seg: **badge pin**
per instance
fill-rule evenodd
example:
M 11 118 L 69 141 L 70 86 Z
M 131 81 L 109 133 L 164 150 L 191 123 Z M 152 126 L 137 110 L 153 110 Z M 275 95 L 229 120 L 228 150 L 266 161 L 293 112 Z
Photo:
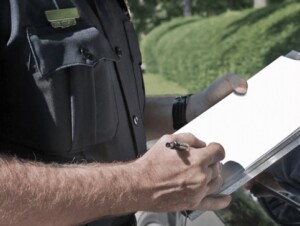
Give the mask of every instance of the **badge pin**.
M 55 28 L 65 28 L 76 25 L 77 23 L 76 19 L 80 18 L 79 17 L 79 14 L 77 8 L 67 8 L 65 9 L 49 10 L 45 11 L 46 19 L 47 17 L 48 22 L 50 22 L 52 27 Z

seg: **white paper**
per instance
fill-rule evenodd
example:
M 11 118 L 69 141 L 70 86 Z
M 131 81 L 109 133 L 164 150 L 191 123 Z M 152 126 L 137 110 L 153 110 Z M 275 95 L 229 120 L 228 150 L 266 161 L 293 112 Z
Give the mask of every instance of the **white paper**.
M 207 143 L 214 142 L 220 143 L 225 149 L 226 155 L 224 163 L 230 160 L 237 162 L 242 165 L 245 169 L 300 127 L 300 61 L 294 60 L 284 57 L 279 58 L 248 80 L 248 91 L 246 95 L 242 96 L 231 94 L 178 131 L 176 133 L 190 132 L 200 139 Z

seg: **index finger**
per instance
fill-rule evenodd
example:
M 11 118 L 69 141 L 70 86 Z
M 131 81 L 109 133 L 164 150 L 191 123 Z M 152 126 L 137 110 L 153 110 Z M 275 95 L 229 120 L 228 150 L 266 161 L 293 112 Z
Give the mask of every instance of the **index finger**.
M 206 146 L 206 143 L 203 141 L 197 138 L 197 137 L 190 133 L 178 133 L 173 135 L 174 140 L 175 140 L 186 143 L 187 144 L 192 147 L 197 148 L 202 148 Z
M 246 93 L 248 85 L 246 80 L 239 76 L 233 73 L 229 73 L 224 76 L 213 82 L 205 91 L 207 99 L 211 106 L 215 104 L 224 98 L 231 93 L 234 92 L 242 95 Z

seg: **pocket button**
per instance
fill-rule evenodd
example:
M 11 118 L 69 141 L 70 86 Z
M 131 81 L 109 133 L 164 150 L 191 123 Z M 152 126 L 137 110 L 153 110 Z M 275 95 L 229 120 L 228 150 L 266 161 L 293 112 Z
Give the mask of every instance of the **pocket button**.
M 91 61 L 93 62 L 94 60 L 94 55 L 90 53 L 90 52 L 89 50 L 85 48 L 81 48 L 80 51 L 81 55 L 82 55 L 84 60 Z
M 115 46 L 115 51 L 118 56 L 121 57 L 123 53 L 121 48 L 117 46 L 116 48 Z

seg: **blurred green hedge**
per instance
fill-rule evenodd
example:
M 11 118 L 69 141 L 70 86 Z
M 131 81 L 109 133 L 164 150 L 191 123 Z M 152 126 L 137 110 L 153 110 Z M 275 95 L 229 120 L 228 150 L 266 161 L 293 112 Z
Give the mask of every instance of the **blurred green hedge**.
M 201 17 L 177 18 L 158 27 L 151 32 L 141 41 L 141 45 L 144 62 L 147 66 L 147 71 L 153 73 L 160 74 L 171 80 L 175 81 L 181 84 L 185 84 L 185 88 L 192 92 L 203 89 L 210 83 L 218 77 L 228 72 L 235 72 L 247 78 L 254 74 L 279 56 L 284 55 L 293 49 L 300 51 L 300 5 L 298 0 L 288 0 L 278 4 L 273 4 L 265 8 L 240 11 L 230 11 L 218 16 L 206 18 Z

